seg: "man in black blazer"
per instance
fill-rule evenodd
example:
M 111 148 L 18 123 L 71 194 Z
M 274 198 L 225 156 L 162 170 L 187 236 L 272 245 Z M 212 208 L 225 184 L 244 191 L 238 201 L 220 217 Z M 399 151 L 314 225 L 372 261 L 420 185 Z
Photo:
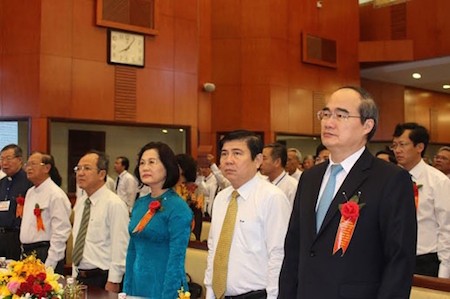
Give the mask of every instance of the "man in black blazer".
M 321 124 L 321 136 L 323 144 L 330 150 L 330 160 L 320 164 L 304 172 L 300 180 L 288 231 L 285 242 L 285 255 L 279 282 L 279 299 L 310 299 L 359 298 L 363 299 L 378 298 L 409 298 L 415 264 L 416 240 L 417 226 L 412 182 L 408 173 L 395 165 L 373 157 L 365 146 L 375 132 L 378 120 L 378 110 L 371 96 L 361 88 L 353 87 L 342 87 L 332 94 L 327 104 L 318 114 Z M 323 223 L 316 223 L 316 215 L 320 201 L 327 202 L 322 197 L 328 181 L 331 177 L 330 170 L 332 164 L 340 164 L 343 169 L 336 175 L 334 195 L 330 194 L 331 203 L 326 207 Z

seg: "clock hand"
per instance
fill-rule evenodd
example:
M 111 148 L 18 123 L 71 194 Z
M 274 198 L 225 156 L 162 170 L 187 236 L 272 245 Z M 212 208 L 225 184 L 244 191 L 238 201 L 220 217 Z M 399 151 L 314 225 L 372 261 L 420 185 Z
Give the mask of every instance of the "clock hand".
M 134 42 L 135 40 L 134 36 L 133 38 L 129 45 L 120 51 L 121 52 L 127 51 L 131 46 Z

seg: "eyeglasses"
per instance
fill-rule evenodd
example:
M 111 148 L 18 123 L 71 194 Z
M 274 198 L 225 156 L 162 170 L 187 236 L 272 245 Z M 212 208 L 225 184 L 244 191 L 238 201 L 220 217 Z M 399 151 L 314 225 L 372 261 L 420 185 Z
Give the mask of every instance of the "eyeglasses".
M 44 166 L 45 164 L 46 163 L 31 162 L 27 162 L 23 165 L 26 167 L 31 167 L 33 168 L 37 166 Z
M 98 168 L 87 165 L 78 165 L 74 167 L 74 172 L 77 173 L 81 171 L 85 171 L 90 172 L 88 171 L 98 170 Z
M 389 147 L 390 150 L 395 150 L 397 147 L 401 149 L 405 148 L 408 145 L 412 143 L 410 142 L 401 142 L 397 143 L 394 143 L 391 145 Z
M 317 112 L 317 118 L 320 120 L 327 120 L 333 117 L 337 120 L 339 121 L 343 120 L 347 120 L 350 118 L 361 118 L 361 116 L 354 115 L 350 115 L 348 112 L 339 110 L 332 112 L 328 110 L 321 110 Z
M 0 162 L 10 162 L 14 159 L 18 157 L 16 156 L 7 156 L 5 157 L 0 157 Z
M 449 161 L 449 158 L 441 155 L 435 155 L 434 158 L 436 160 Z

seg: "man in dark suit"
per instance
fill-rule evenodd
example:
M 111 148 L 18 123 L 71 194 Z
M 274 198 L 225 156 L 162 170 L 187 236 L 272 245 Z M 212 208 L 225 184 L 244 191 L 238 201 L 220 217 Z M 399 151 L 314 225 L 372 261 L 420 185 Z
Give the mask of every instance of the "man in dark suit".
M 325 299 L 342 298 L 409 298 L 415 264 L 416 238 L 417 227 L 412 182 L 407 172 L 392 164 L 373 157 L 365 146 L 375 132 L 378 119 L 378 110 L 371 96 L 361 88 L 353 87 L 342 87 L 332 94 L 326 106 L 317 114 L 321 122 L 321 136 L 323 144 L 330 150 L 330 159 L 304 172 L 300 180 L 288 231 L 285 242 L 285 256 L 279 280 L 279 298 Z M 327 201 L 326 194 L 330 195 Z

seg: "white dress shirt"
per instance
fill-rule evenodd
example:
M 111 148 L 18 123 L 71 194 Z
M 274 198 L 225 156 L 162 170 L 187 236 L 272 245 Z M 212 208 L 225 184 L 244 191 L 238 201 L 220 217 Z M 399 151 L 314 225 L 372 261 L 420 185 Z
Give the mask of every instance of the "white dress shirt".
M 275 299 L 278 295 L 278 280 L 284 255 L 284 240 L 290 216 L 291 209 L 288 199 L 280 189 L 256 175 L 238 189 L 238 209 L 229 258 L 228 267 L 227 285 L 225 295 L 229 296 L 242 294 L 252 291 L 266 289 L 268 299 Z M 212 289 L 213 266 L 215 251 L 220 235 L 224 219 L 233 190 L 231 186 L 218 193 L 214 201 L 213 214 L 208 241 L 208 251 L 207 268 L 205 274 L 206 299 L 216 298 Z
M 292 177 L 298 181 L 299 181 L 300 178 L 302 174 L 302 171 L 297 168 L 295 172 L 290 175 Z
M 20 238 L 21 243 L 26 244 L 34 243 L 44 241 L 50 241 L 50 246 L 45 265 L 54 269 L 59 261 L 65 257 L 66 243 L 71 232 L 72 227 L 70 222 L 71 206 L 70 202 L 65 192 L 52 181 L 50 177 L 43 181 L 38 187 L 34 186 L 29 189 L 26 194 L 23 212 L 23 218 L 21 223 Z M 33 212 L 37 203 L 40 209 L 44 227 L 45 230 L 37 230 L 37 219 Z
M 417 255 L 437 252 L 439 260 L 441 261 L 439 269 L 439 277 L 450 278 L 450 181 L 447 176 L 438 170 L 421 160 L 410 172 L 412 179 L 419 187 L 419 194 L 417 214 L 418 229 L 417 250 Z
M 72 275 L 76 278 L 79 268 L 84 270 L 98 268 L 109 271 L 108 281 L 115 283 L 121 283 L 125 268 L 125 260 L 129 239 L 128 227 L 129 221 L 129 215 L 128 210 L 124 202 L 113 192 L 104 185 L 88 198 L 91 202 L 89 223 L 85 241 L 85 245 L 82 259 L 78 267 L 73 264 L 73 271 Z M 74 215 L 73 238 L 75 245 L 87 196 L 85 193 L 81 198 L 78 198 L 74 208 Z
M 213 173 L 212 172 L 205 178 L 199 175 L 199 178 L 203 178 L 198 184 L 199 187 L 204 196 L 205 203 L 203 206 L 204 211 L 202 212 L 206 212 L 210 215 L 212 215 L 212 209 L 214 198 L 216 194 L 218 189 L 218 185 L 217 180 Z
M 125 202 L 127 206 L 129 211 L 131 211 L 135 201 L 138 190 L 138 183 L 134 176 L 127 171 L 125 169 L 118 177 L 119 181 L 116 190 L 117 195 Z M 116 179 L 116 183 L 117 185 L 117 181 Z
M 271 182 L 273 184 L 282 190 L 285 194 L 289 200 L 292 209 L 293 206 L 296 193 L 298 184 L 298 182 L 295 178 L 291 176 L 285 171 L 283 171 L 280 175 Z
M 216 179 L 219 189 L 222 190 L 226 188 L 231 185 L 231 184 L 227 178 L 225 178 L 218 166 L 214 163 L 210 166 L 210 168 Z

